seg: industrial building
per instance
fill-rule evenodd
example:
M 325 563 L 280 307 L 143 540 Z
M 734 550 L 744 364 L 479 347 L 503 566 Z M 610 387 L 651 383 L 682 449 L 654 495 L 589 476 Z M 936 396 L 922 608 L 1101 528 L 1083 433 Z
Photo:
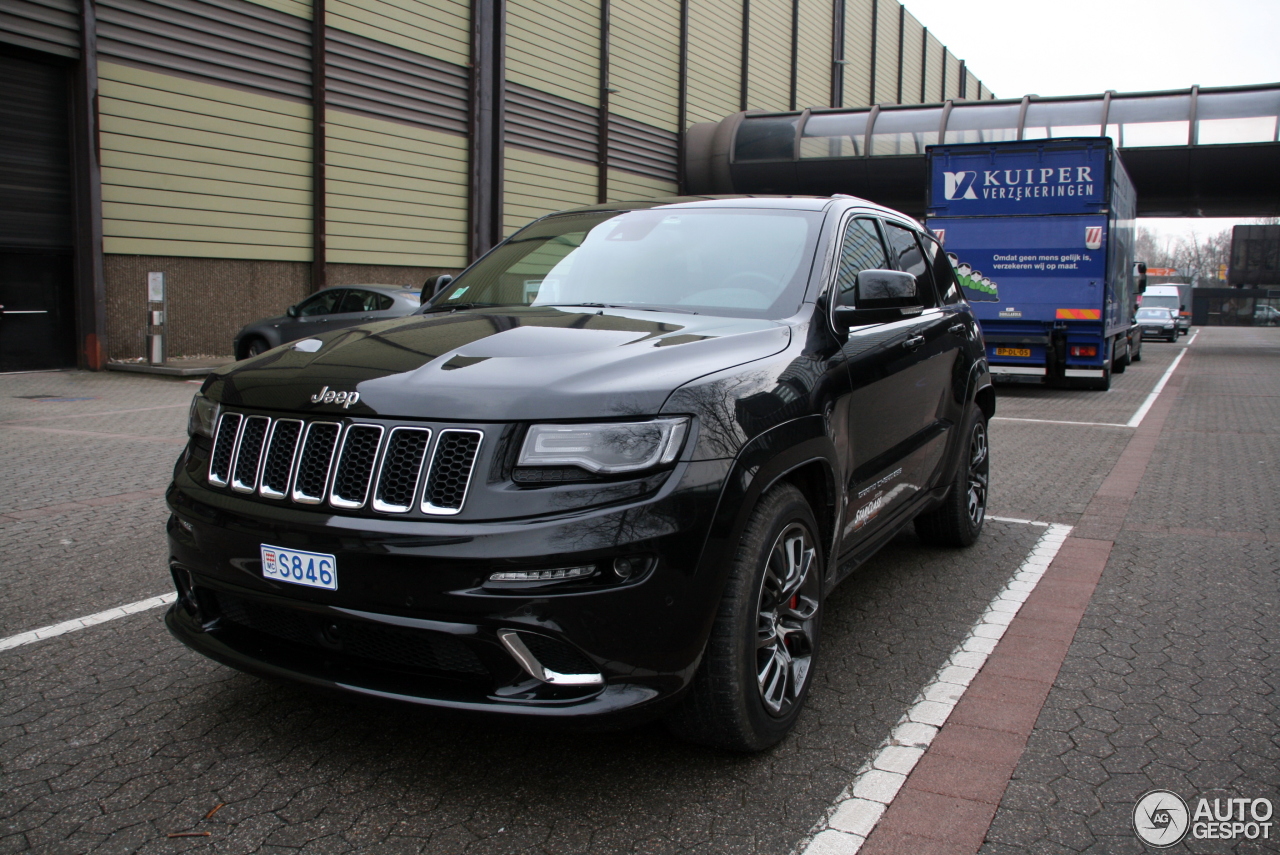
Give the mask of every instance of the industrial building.
M 104 366 L 109 359 L 142 358 L 147 332 L 165 331 L 169 356 L 227 354 L 235 330 L 246 321 L 279 312 L 316 288 L 341 283 L 420 283 L 433 272 L 457 270 L 529 220 L 549 211 L 610 200 L 660 197 L 678 192 L 685 128 L 736 112 L 990 99 L 988 89 L 905 8 L 889 0 L 77 0 L 4 0 L 0 5 L 0 305 L 0 370 Z

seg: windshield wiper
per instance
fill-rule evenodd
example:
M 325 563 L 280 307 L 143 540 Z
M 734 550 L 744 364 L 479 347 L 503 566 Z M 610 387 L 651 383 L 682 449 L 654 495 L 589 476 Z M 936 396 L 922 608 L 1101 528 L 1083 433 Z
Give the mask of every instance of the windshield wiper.
M 574 308 L 578 307 L 595 308 L 628 309 L 657 312 L 667 312 L 689 314 L 699 314 L 688 309 L 638 304 L 612 304 L 593 302 L 585 302 L 576 304 L 555 303 L 550 305 L 562 308 Z

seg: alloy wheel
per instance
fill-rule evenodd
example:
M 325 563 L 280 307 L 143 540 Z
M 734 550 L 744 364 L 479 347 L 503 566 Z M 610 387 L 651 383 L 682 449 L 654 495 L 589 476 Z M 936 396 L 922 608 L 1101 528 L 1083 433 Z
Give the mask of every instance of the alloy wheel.
M 989 479 L 989 460 L 987 436 L 984 423 L 980 419 L 975 425 L 971 437 L 969 453 L 967 510 L 970 522 L 975 529 L 981 525 L 985 516 Z
M 817 552 L 809 528 L 798 522 L 791 522 L 777 537 L 769 553 L 763 575 L 757 609 L 756 664 L 758 690 L 766 710 L 775 717 L 786 716 L 801 697 L 808 678 L 816 644 L 817 618 L 820 597 Z

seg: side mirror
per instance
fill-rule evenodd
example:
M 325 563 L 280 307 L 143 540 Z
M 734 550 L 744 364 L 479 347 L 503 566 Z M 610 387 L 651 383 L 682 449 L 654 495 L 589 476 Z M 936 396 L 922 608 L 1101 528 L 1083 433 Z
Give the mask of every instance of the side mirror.
M 1185 313 L 1186 309 L 1186 305 L 1184 304 L 1180 304 L 1180 311 Z
M 298 309 L 296 305 L 290 305 L 286 311 L 287 316 L 292 318 L 294 317 L 298 317 L 299 313 Z
M 1144 293 L 1147 287 L 1147 266 L 1145 262 L 1134 262 L 1134 275 L 1136 287 L 1139 294 Z
M 918 294 L 916 277 L 911 274 L 899 271 L 881 270 L 866 270 L 857 275 L 853 289 L 855 300 L 855 306 L 837 306 L 834 311 L 837 325 L 845 328 L 858 324 L 887 322 L 919 315 L 923 310 Z
M 430 277 L 424 283 L 421 294 L 421 302 L 425 302 L 439 293 L 455 278 L 452 274 L 438 274 L 438 275 Z

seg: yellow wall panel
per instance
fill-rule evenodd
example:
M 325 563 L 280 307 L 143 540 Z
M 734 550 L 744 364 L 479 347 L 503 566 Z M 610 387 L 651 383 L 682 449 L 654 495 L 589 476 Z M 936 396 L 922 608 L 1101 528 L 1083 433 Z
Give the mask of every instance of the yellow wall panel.
M 845 59 L 847 63 L 844 67 L 844 107 L 868 107 L 872 101 L 870 90 L 872 13 L 873 0 L 846 0 Z
M 797 108 L 831 106 L 832 34 L 833 12 L 831 0 L 799 0 L 797 71 Z
M 791 0 L 753 0 L 750 6 L 748 93 L 748 110 L 785 111 L 789 109 L 790 83 Z
M 311 255 L 309 105 L 109 63 L 99 63 L 102 161 L 104 252 L 112 253 L 278 260 L 307 260 Z
M 326 15 L 330 26 L 459 65 L 467 65 L 470 60 L 470 3 L 450 0 L 327 0 Z
M 610 202 L 646 200 L 675 196 L 678 191 L 678 185 L 674 182 L 665 181 L 618 170 L 610 170 L 608 176 L 608 194 Z
M 938 39 L 930 32 L 928 38 L 926 68 L 926 101 L 932 103 L 939 102 L 945 100 L 942 91 L 943 47 Z
M 400 264 L 437 267 L 458 267 L 466 263 L 467 181 L 467 140 L 463 138 L 426 129 L 330 110 L 327 125 L 327 253 L 331 262 L 370 264 Z
M 595 107 L 599 105 L 600 9 L 599 0 L 561 0 L 551 3 L 534 0 L 510 0 L 507 5 L 506 34 L 506 72 L 508 80 Z
M 689 0 L 689 46 L 687 92 L 687 114 L 689 123 L 717 121 L 739 110 L 741 95 L 741 40 L 742 0 Z
M 882 0 L 878 5 L 878 19 L 875 80 L 875 103 L 890 104 L 897 102 L 899 11 L 899 4 Z
M 505 149 L 504 214 L 504 233 L 508 235 L 540 216 L 563 209 L 595 204 L 597 196 L 597 173 L 595 165 L 573 161 L 509 146 Z
M 678 112 L 680 0 L 615 0 L 611 4 L 609 76 L 610 87 L 616 91 L 610 94 L 609 107 L 611 112 L 670 131 L 677 131 Z
M 922 43 L 924 30 L 923 25 L 908 12 L 905 16 L 903 62 L 903 103 L 921 103 L 922 60 L 923 56 Z

